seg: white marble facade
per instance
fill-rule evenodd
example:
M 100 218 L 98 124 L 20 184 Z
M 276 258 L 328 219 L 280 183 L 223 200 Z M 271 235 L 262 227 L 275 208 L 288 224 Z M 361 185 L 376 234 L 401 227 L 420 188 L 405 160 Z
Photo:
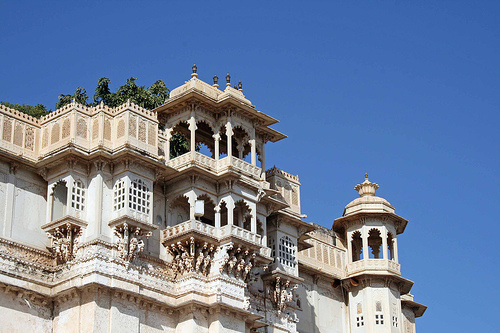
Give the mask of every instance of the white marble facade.
M 173 91 L 164 105 L 151 112 L 129 102 L 113 109 L 103 105 L 88 107 L 72 103 L 39 120 L 0 105 L 0 309 L 0 332 L 320 332 L 324 333 L 371 332 L 415 332 L 415 318 L 422 315 L 426 307 L 414 301 L 410 292 L 413 282 L 402 277 L 399 262 L 397 236 L 403 233 L 407 223 L 385 199 L 374 196 L 378 186 L 367 179 L 356 187 L 361 197 L 351 202 L 330 229 L 305 221 L 300 208 L 300 178 L 275 167 L 265 171 L 265 144 L 287 137 L 270 127 L 278 121 L 257 110 L 239 89 L 232 88 L 229 83 L 224 90 L 201 81 L 194 72 L 191 79 Z M 171 158 L 172 143 L 182 135 L 188 143 L 188 152 Z

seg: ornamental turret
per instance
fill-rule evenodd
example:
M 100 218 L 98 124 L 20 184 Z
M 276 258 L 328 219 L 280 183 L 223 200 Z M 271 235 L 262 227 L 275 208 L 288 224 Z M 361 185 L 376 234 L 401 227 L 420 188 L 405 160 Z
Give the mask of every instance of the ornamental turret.
M 347 257 L 346 276 L 342 280 L 342 286 L 348 291 L 350 320 L 350 332 L 402 332 L 401 321 L 410 329 L 404 332 L 414 332 L 414 318 L 422 315 L 426 307 L 419 304 L 417 310 L 406 311 L 408 307 L 406 296 L 410 292 L 413 282 L 401 276 L 398 254 L 397 235 L 403 234 L 408 221 L 395 213 L 395 208 L 386 200 L 375 195 L 379 185 L 370 181 L 365 173 L 365 180 L 353 188 L 358 192 L 360 197 L 352 201 L 345 207 L 343 216 L 334 221 L 333 229 L 345 239 L 347 250 Z

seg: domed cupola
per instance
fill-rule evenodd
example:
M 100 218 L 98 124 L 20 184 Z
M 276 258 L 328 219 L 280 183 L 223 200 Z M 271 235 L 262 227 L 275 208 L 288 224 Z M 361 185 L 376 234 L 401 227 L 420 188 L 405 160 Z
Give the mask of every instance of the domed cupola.
M 368 213 L 390 213 L 394 214 L 395 209 L 388 201 L 383 198 L 375 196 L 376 189 L 379 189 L 379 185 L 375 183 L 370 182 L 366 173 L 365 175 L 365 179 L 363 183 L 356 185 L 354 189 L 359 193 L 360 197 L 350 202 L 345 208 L 343 216 L 346 216 L 361 212 Z

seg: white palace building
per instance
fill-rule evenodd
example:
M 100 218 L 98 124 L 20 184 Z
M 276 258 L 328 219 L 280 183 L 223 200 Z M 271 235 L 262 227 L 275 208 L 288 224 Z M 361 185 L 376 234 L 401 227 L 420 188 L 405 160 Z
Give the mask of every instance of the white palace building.
M 211 333 L 234 332 L 369 333 L 374 332 L 415 333 L 415 318 L 422 316 L 427 307 L 414 301 L 410 291 L 414 282 L 401 276 L 398 254 L 398 236 L 403 233 L 408 221 L 396 214 L 395 209 L 388 201 L 375 195 L 378 185 L 367 180 L 354 187 L 360 196 L 351 201 L 329 229 L 305 221 L 301 210 L 299 177 L 274 167 L 265 171 L 265 145 L 284 139 L 285 135 L 271 128 L 278 120 L 257 110 L 238 88 L 231 87 L 229 75 L 224 90 L 201 81 L 195 70 L 188 82 L 172 91 L 166 103 L 151 112 L 129 102 L 113 109 L 101 104 L 91 108 L 73 103 L 38 119 L 0 105 L 0 314 L 0 332 L 187 332 Z M 171 158 L 171 139 L 180 135 L 188 141 L 189 152 Z

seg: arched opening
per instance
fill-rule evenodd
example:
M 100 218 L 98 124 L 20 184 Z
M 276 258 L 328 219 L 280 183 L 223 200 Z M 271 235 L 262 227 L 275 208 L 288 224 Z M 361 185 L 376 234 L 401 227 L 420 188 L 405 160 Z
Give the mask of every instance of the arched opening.
M 261 236 L 261 240 L 264 236 L 264 230 L 262 222 L 258 219 L 257 220 L 257 233 Z
M 393 236 L 391 232 L 389 232 L 387 237 L 387 241 L 388 251 L 389 260 L 395 260 L 394 253 L 394 240 Z
M 54 185 L 52 193 L 52 220 L 56 220 L 66 215 L 67 199 L 68 190 L 65 181 L 59 181 Z
M 197 200 L 203 200 L 204 202 L 204 214 L 200 219 L 201 222 L 208 224 L 212 226 L 215 226 L 215 205 L 208 195 L 204 194 L 198 196 Z
M 215 154 L 215 145 L 213 137 L 214 133 L 210 125 L 204 121 L 199 121 L 197 124 L 197 128 L 195 134 L 196 150 L 200 153 L 215 159 L 214 152 Z
M 244 158 L 245 147 L 248 145 L 248 150 L 250 146 L 248 142 L 249 140 L 249 136 L 247 132 L 240 126 L 235 126 L 237 127 L 233 128 L 232 145 L 233 149 L 232 150 L 232 155 L 235 157 L 242 159 Z
M 361 234 L 359 231 L 355 231 L 352 235 L 351 244 L 352 256 L 352 260 L 353 262 L 363 259 L 361 258 L 362 252 L 362 239 Z
M 170 158 L 174 158 L 182 155 L 190 151 L 190 131 L 187 122 L 183 121 L 173 127 L 172 132 L 172 136 L 170 140 Z
M 220 213 L 221 223 L 221 227 L 227 225 L 228 223 L 228 211 L 226 202 L 222 201 L 219 206 L 220 206 Z
M 376 259 L 380 259 L 380 253 L 382 242 L 381 234 L 379 230 L 377 229 L 371 229 L 368 234 L 368 245 L 370 249 L 369 257 L 372 258 Z
M 248 204 L 243 200 L 240 200 L 235 203 L 234 215 L 234 224 L 238 226 L 247 230 L 251 231 L 251 221 L 252 219 L 251 210 Z
M 227 143 L 226 126 L 224 125 L 220 127 L 219 132 L 219 138 L 220 136 L 219 143 L 219 159 L 221 159 L 227 156 Z
M 243 155 L 242 159 L 247 162 L 250 163 L 251 163 L 251 145 L 249 143 L 245 143 L 243 147 L 243 151 L 242 155 Z
M 171 219 L 170 224 L 171 226 L 179 224 L 189 220 L 190 216 L 190 205 L 187 197 L 183 195 L 174 199 L 170 207 L 170 213 Z

